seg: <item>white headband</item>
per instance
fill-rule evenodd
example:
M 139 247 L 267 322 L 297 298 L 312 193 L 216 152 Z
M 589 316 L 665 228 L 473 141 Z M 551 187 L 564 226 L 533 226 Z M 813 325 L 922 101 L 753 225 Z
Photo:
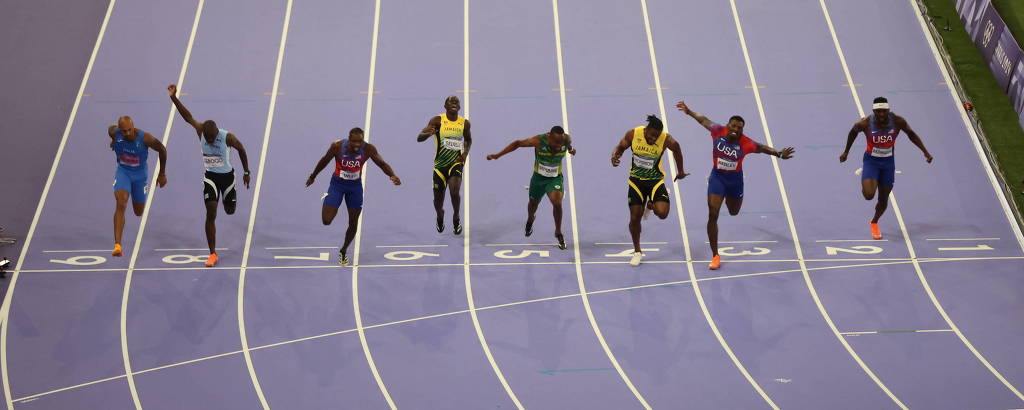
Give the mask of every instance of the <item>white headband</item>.
M 881 103 L 873 103 L 872 108 L 874 110 L 879 109 L 883 109 L 887 110 L 891 108 L 887 102 L 883 102 Z

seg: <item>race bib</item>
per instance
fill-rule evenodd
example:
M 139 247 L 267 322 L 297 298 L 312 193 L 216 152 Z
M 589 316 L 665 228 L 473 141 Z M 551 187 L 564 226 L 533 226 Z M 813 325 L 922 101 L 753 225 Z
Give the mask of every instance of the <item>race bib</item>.
M 140 165 L 140 159 L 138 156 L 134 156 L 126 154 L 121 154 L 123 155 L 118 156 L 118 162 L 123 165 L 127 166 L 131 166 L 135 167 Z
M 443 139 L 443 147 L 446 149 L 456 151 L 462 151 L 463 147 L 463 141 L 460 139 L 448 138 Z
M 726 158 L 718 157 L 716 164 L 716 169 L 726 171 L 736 171 L 738 164 L 738 162 Z
M 220 156 L 212 155 L 204 155 L 203 157 L 204 165 L 207 170 L 224 166 L 225 165 L 224 158 Z
M 877 147 L 872 147 L 871 156 L 878 157 L 889 157 L 893 155 L 893 147 L 879 147 L 875 146 Z
M 342 179 L 347 180 L 356 180 L 360 179 L 361 175 L 361 170 L 352 171 L 342 170 L 341 169 L 340 175 Z
M 633 164 L 639 168 L 648 169 L 653 169 L 655 164 L 655 159 L 640 156 L 633 154 Z
M 560 167 L 556 165 L 552 166 L 543 164 L 538 164 L 537 173 L 545 177 L 554 177 L 558 176 L 558 172 Z

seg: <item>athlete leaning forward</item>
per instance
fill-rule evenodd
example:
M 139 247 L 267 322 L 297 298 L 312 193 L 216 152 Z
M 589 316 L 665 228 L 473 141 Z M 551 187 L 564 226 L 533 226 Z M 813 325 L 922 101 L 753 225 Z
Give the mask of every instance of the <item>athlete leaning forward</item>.
M 719 269 L 721 261 L 718 249 L 718 218 L 721 206 L 724 200 L 730 215 L 738 215 L 742 206 L 744 189 L 742 163 L 745 156 L 752 153 L 762 153 L 775 156 L 782 159 L 791 159 L 795 150 L 791 146 L 778 151 L 771 147 L 755 142 L 743 134 L 745 120 L 737 114 L 731 117 L 725 127 L 715 123 L 704 116 L 689 109 L 685 102 L 681 101 L 676 104 L 677 109 L 693 118 L 708 130 L 713 141 L 713 167 L 708 180 L 708 200 L 709 214 L 707 226 L 708 239 L 713 256 L 709 268 L 713 270 Z
M 560 249 L 567 249 L 561 229 L 562 213 L 562 202 L 564 194 L 563 170 L 562 163 L 566 154 L 576 155 L 576 150 L 572 146 L 570 137 L 561 126 L 553 126 L 549 132 L 524 139 L 513 141 L 501 151 L 495 154 L 486 155 L 487 160 L 494 160 L 521 147 L 534 147 L 534 165 L 529 187 L 529 200 L 527 206 L 528 214 L 524 232 L 527 237 L 532 235 L 536 211 L 543 197 L 547 196 L 552 205 L 555 229 L 555 235 Z
M 629 229 L 634 248 L 629 264 L 637 267 L 643 258 L 640 244 L 641 222 L 646 207 L 650 209 L 661 219 L 667 218 L 669 211 L 669 198 L 664 179 L 665 175 L 662 166 L 662 159 L 665 148 L 671 149 L 678 172 L 673 181 L 681 179 L 688 175 L 684 172 L 682 154 L 678 142 L 669 134 L 665 132 L 663 122 L 654 115 L 648 115 L 646 126 L 639 126 L 627 131 L 619 143 L 614 149 L 611 158 L 612 165 L 616 167 L 620 164 L 620 158 L 627 148 L 633 152 L 628 182 L 627 199 L 630 214 Z
M 358 221 L 363 205 L 362 171 L 367 159 L 372 160 L 390 179 L 394 185 L 400 185 L 401 181 L 394 173 L 391 167 L 383 160 L 375 146 L 364 141 L 364 131 L 359 128 L 352 128 L 349 133 L 348 138 L 331 143 L 326 153 L 318 162 L 306 182 L 307 187 L 313 184 L 316 177 L 328 164 L 333 159 L 335 163 L 335 169 L 332 175 L 328 191 L 324 197 L 322 209 L 322 223 L 327 226 L 333 222 L 343 201 L 348 209 L 348 226 L 343 244 L 339 251 L 338 261 L 341 266 L 346 266 L 350 263 L 346 252 L 357 231 Z

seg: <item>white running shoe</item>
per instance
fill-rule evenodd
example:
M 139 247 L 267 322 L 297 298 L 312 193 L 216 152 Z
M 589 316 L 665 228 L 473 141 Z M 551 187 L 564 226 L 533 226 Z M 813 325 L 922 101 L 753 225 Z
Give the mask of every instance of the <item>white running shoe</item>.
M 640 252 L 634 252 L 631 257 L 629 264 L 632 266 L 636 266 L 640 265 L 642 257 L 642 253 Z

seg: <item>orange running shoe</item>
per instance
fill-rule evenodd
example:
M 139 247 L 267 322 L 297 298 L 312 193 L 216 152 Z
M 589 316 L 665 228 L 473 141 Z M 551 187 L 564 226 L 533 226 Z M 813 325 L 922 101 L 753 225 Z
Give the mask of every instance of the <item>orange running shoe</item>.
M 112 256 L 117 257 L 121 257 L 123 252 L 122 253 L 122 248 L 121 244 L 117 243 L 115 243 L 114 248 L 112 251 Z
M 720 256 L 718 255 L 714 255 L 710 264 L 709 267 L 710 270 L 718 270 L 720 266 L 721 261 L 720 260 Z
M 217 264 L 218 260 L 217 254 L 215 253 L 211 253 L 208 258 L 205 264 L 206 267 L 213 267 Z
M 873 239 L 878 240 L 882 239 L 882 235 L 879 228 L 877 223 L 872 222 L 870 225 Z

